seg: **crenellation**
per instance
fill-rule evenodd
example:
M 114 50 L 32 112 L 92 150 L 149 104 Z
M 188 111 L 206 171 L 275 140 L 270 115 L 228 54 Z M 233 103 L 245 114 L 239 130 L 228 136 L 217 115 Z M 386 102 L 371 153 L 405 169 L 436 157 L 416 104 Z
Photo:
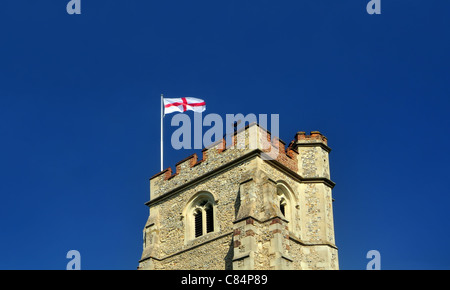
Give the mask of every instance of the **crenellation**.
M 297 172 L 298 166 L 295 159 L 298 154 L 296 150 L 292 148 L 285 149 L 285 142 L 280 139 L 274 137 L 272 141 L 270 133 L 255 123 L 246 127 L 246 130 L 237 131 L 233 136 L 232 142 L 233 146 L 227 148 L 226 137 L 210 145 L 209 147 L 202 150 L 202 159 L 198 161 L 198 157 L 196 153 L 176 163 L 175 167 L 176 169 L 174 174 L 171 167 L 169 167 L 150 178 L 150 183 L 152 183 L 162 190 L 155 191 L 151 191 L 151 198 L 156 198 L 163 191 L 167 191 L 175 187 L 194 179 L 202 174 L 213 170 L 225 164 L 254 150 L 259 150 L 263 152 L 270 152 L 274 147 L 277 153 L 275 157 L 276 160 L 290 169 Z M 257 140 L 255 145 L 249 140 Z M 208 158 L 214 160 L 214 162 L 207 162 Z M 258 140 L 251 136 L 259 136 Z M 164 180 L 168 183 L 163 185 Z
M 302 131 L 298 132 L 297 132 L 294 138 L 297 144 L 316 143 L 323 143 L 324 145 L 328 145 L 328 141 L 327 138 L 318 131 L 312 131 L 311 130 L 310 135 L 306 135 L 306 133 Z

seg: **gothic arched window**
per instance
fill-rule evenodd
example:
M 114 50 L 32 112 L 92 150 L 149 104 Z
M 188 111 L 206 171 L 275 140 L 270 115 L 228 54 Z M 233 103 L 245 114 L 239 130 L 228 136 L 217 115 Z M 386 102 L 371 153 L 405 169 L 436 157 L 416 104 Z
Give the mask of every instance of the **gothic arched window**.
M 203 192 L 196 195 L 188 205 L 186 212 L 186 239 L 191 240 L 212 232 L 216 231 L 215 220 L 215 204 L 213 196 L 207 192 Z
M 292 212 L 291 207 L 291 203 L 289 190 L 282 184 L 278 184 L 277 187 L 277 193 L 279 205 L 279 208 L 282 214 L 287 221 L 291 221 Z

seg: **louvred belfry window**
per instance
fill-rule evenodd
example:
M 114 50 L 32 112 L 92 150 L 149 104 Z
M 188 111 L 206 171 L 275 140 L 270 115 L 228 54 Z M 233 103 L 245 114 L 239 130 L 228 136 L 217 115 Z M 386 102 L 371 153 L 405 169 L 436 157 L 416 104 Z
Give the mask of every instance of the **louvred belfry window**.
M 195 228 L 195 237 L 198 237 L 203 235 L 203 214 L 201 210 L 199 209 L 194 213 L 195 219 L 194 218 Z
M 185 223 L 186 229 L 185 241 L 188 242 L 192 240 L 206 235 L 212 233 L 219 231 L 219 227 L 215 219 L 216 213 L 216 203 L 214 198 L 212 194 L 208 192 L 200 192 L 192 197 L 192 201 L 188 203 L 188 204 L 185 210 L 186 224 Z
M 206 213 L 206 231 L 207 233 L 215 231 L 214 230 L 214 222 L 213 209 L 212 205 L 208 204 L 205 211 Z

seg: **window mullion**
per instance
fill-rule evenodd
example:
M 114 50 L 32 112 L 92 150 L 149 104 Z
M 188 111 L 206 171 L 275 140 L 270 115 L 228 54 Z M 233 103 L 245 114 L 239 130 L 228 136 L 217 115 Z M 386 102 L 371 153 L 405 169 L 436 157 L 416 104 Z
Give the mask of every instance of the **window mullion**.
M 202 225 L 203 233 L 206 234 L 207 232 L 207 225 L 206 227 L 207 221 L 207 217 L 205 207 L 202 207 L 202 212 L 203 220 Z

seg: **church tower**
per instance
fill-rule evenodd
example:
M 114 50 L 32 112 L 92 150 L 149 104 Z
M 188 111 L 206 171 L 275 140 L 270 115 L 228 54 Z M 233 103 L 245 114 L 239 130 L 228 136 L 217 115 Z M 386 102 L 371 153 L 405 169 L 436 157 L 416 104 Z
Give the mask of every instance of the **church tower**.
M 143 250 L 138 269 L 327 269 L 338 269 L 338 255 L 335 243 L 332 202 L 332 189 L 335 184 L 330 180 L 329 159 L 330 149 L 324 136 L 316 131 L 310 133 L 298 132 L 288 146 L 280 139 L 271 137 L 270 132 L 254 123 L 234 133 L 231 144 L 226 144 L 224 139 L 202 150 L 202 160 L 195 154 L 177 163 L 175 173 L 169 168 L 150 177 L 150 199 L 146 204 L 151 210 L 143 232 Z

